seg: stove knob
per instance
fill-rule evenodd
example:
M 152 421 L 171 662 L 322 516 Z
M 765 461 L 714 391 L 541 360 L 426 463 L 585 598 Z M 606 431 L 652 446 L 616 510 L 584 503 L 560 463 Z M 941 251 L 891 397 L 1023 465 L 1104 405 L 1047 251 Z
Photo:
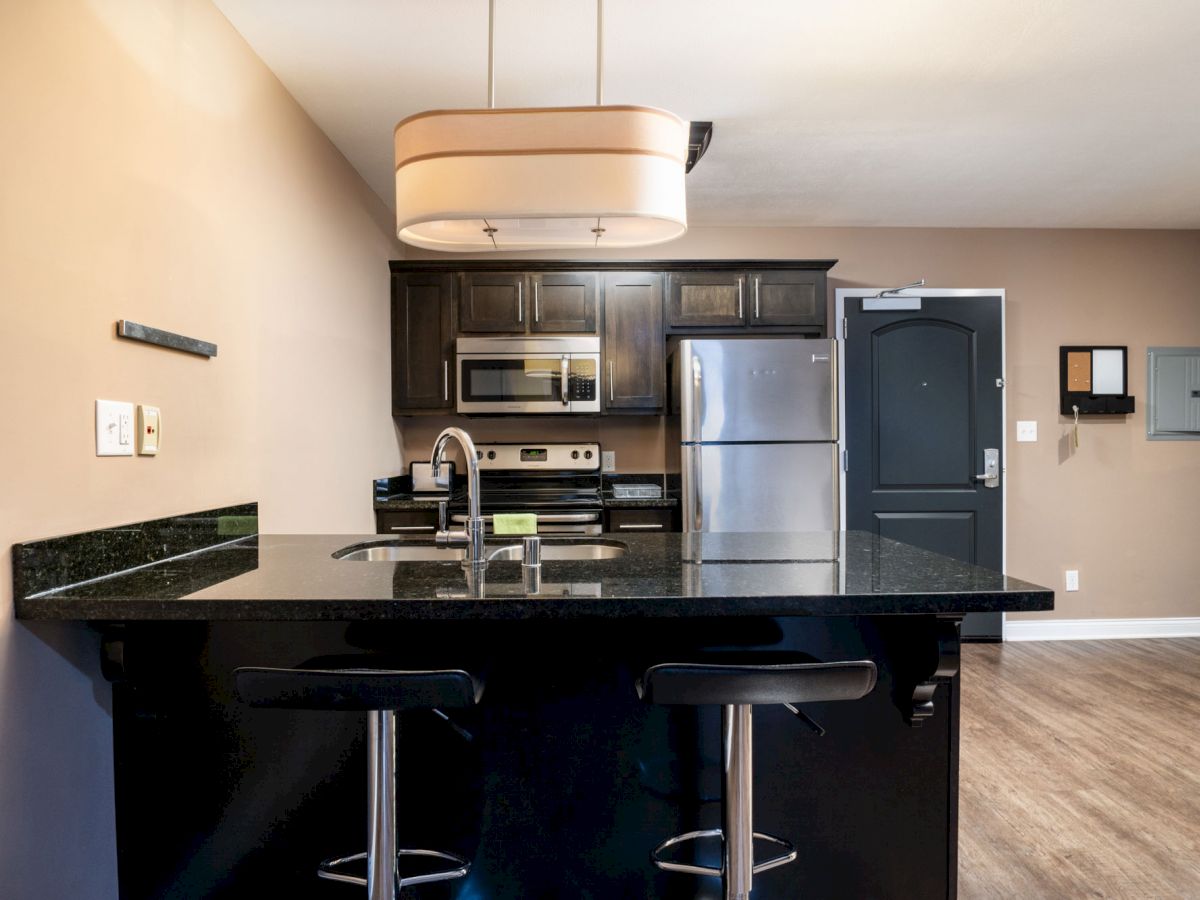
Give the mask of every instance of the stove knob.
M 571 458 L 574 459 L 578 459 L 580 454 L 578 450 L 573 450 L 571 453 Z
M 478 461 L 483 459 L 483 452 L 477 450 L 476 452 Z
M 588 450 L 589 451 L 585 451 L 584 455 L 585 459 L 591 459 L 593 455 L 592 451 Z
M 493 450 L 487 451 L 487 458 L 490 460 L 495 460 L 496 456 L 496 452 Z

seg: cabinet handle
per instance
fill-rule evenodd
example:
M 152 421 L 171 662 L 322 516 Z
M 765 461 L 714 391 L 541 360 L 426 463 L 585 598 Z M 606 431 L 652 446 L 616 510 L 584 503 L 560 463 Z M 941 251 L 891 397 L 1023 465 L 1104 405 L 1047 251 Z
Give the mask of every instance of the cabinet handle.
M 631 523 L 627 524 L 623 523 L 618 525 L 618 530 L 662 530 L 665 526 L 661 523 Z
M 518 282 L 518 302 L 517 307 L 518 317 L 517 321 L 519 323 L 523 322 L 523 286 L 522 282 Z
M 760 318 L 760 276 L 756 275 L 755 277 L 754 294 L 754 317 L 756 321 Z
M 740 275 L 738 278 L 738 318 L 744 318 L 743 295 L 743 279 Z
M 449 402 L 448 389 L 448 360 L 443 360 L 443 402 Z
M 391 526 L 388 530 L 392 532 L 431 532 L 435 531 L 435 527 L 431 525 L 417 526 Z
M 610 402 L 615 401 L 614 391 L 613 370 L 613 360 L 609 359 L 608 362 L 608 377 L 610 398 Z
M 539 284 L 536 280 L 533 284 L 534 296 L 534 322 L 536 323 L 540 322 L 539 291 Z

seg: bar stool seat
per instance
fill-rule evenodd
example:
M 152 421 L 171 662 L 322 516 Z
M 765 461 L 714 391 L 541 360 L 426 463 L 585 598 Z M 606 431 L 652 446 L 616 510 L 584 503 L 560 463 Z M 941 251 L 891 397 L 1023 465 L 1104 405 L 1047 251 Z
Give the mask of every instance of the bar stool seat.
M 436 850 L 396 848 L 396 770 L 395 715 L 405 711 L 459 709 L 475 705 L 482 696 L 483 684 L 466 671 L 453 669 L 409 670 L 363 667 L 363 656 L 324 659 L 301 668 L 241 667 L 233 671 L 239 699 L 253 707 L 367 712 L 368 724 L 368 766 L 369 846 L 366 852 L 321 861 L 317 874 L 324 879 L 366 886 L 369 900 L 396 900 L 405 886 L 457 879 L 468 874 L 471 862 L 457 854 Z M 397 865 L 399 857 L 419 857 L 447 861 L 451 866 L 422 874 L 401 877 Z M 345 868 L 366 860 L 367 877 L 349 874 Z
M 722 877 L 725 900 L 749 900 L 754 875 L 793 862 L 798 854 L 793 844 L 780 837 L 753 831 L 753 767 L 752 706 L 773 703 L 793 708 L 793 704 L 856 700 L 873 691 L 877 676 L 876 665 L 870 660 L 835 662 L 777 663 L 664 663 L 649 667 L 636 684 L 640 698 L 656 705 L 721 706 L 723 735 L 723 828 L 688 832 L 665 839 L 651 853 L 651 861 L 661 870 Z M 670 861 L 662 856 L 668 848 L 706 838 L 719 838 L 722 844 L 722 866 L 716 867 Z M 770 843 L 783 852 L 755 864 L 753 843 L 756 838 Z

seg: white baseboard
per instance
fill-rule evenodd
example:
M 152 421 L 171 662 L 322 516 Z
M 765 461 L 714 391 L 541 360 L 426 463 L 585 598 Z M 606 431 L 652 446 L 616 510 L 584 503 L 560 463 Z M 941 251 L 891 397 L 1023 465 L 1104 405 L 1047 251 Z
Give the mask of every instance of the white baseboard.
M 1005 641 L 1099 640 L 1104 639 L 1132 639 L 1190 637 L 1200 636 L 1200 617 L 1048 620 L 1014 620 L 1006 618 L 1003 628 Z

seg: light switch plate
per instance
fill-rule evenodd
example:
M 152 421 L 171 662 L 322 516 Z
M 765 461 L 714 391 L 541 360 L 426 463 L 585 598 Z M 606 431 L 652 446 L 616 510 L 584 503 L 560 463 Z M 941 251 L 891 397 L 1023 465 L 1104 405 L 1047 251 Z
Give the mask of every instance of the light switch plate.
M 161 442 L 161 413 L 158 407 L 139 404 L 137 408 L 137 451 L 139 455 L 157 455 Z
M 602 451 L 601 455 L 602 459 L 602 472 L 615 472 L 615 451 Z
M 1079 574 L 1078 570 L 1065 570 L 1065 590 L 1069 592 L 1079 591 Z
M 1016 440 L 1019 442 L 1037 442 L 1037 421 L 1019 420 L 1017 424 Z
M 134 407 L 132 403 L 97 399 L 96 404 L 95 426 L 96 430 L 96 456 L 132 456 L 134 452 Z

